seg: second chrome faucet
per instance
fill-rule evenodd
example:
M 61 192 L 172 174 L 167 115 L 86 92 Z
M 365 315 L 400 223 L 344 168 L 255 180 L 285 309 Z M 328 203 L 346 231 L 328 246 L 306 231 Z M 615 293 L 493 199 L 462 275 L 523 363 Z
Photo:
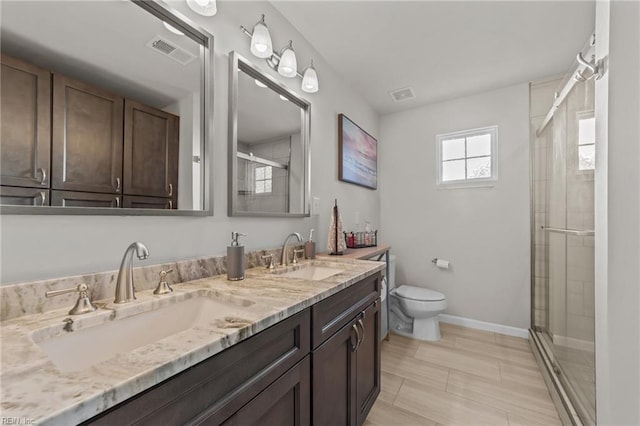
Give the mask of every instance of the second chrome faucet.
M 298 240 L 298 242 L 302 242 L 303 240 L 300 234 L 296 232 L 289 234 L 286 238 L 283 245 L 282 252 L 282 256 L 281 263 L 283 266 L 287 266 L 288 262 L 287 252 L 287 248 L 289 240 L 292 237 L 296 237 Z
M 146 260 L 149 256 L 149 251 L 145 245 L 139 242 L 133 242 L 126 250 L 123 257 L 118 274 L 115 293 L 115 298 L 114 302 L 118 304 L 132 301 L 136 299 L 135 292 L 133 274 L 133 254 L 135 250 L 138 260 Z

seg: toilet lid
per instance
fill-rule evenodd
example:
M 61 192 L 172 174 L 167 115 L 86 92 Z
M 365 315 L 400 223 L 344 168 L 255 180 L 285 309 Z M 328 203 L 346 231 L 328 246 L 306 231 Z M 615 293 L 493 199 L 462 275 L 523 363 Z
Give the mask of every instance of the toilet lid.
M 407 285 L 402 285 L 396 289 L 396 295 L 397 295 L 403 298 L 421 301 L 440 301 L 445 300 L 445 296 L 441 293 L 436 291 L 420 287 L 413 286 Z

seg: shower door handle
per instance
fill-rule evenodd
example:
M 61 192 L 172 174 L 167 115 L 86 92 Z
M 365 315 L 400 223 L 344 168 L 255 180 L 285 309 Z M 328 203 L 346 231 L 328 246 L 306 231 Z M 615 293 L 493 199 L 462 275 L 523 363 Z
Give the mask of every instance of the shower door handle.
M 548 232 L 560 233 L 577 236 L 594 236 L 595 232 L 592 230 L 581 230 L 561 228 L 549 227 L 541 226 L 541 229 Z

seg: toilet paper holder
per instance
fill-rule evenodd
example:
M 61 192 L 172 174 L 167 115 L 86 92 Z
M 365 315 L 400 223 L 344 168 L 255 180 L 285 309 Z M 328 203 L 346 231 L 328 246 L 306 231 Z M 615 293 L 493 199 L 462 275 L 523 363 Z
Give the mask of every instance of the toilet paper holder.
M 439 268 L 442 269 L 449 269 L 450 265 L 450 262 L 447 260 L 438 258 L 434 258 L 430 261 Z

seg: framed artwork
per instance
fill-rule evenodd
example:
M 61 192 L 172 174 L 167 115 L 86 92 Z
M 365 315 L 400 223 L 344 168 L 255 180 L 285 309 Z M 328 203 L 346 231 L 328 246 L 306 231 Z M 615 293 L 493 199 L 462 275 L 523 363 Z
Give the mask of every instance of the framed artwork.
M 370 135 L 347 117 L 343 114 L 339 114 L 338 119 L 339 163 L 339 180 L 350 183 L 373 189 L 377 189 L 377 140 Z

